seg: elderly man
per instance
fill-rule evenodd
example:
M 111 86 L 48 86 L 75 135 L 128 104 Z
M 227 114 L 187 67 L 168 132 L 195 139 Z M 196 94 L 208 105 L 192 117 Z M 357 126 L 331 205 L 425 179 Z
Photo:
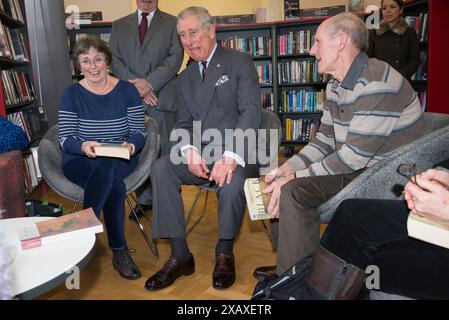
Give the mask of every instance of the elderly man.
M 170 257 L 161 270 L 148 279 L 144 287 L 149 290 L 157 290 L 170 286 L 179 276 L 192 274 L 195 269 L 194 259 L 185 239 L 184 212 L 181 194 L 181 184 L 200 185 L 209 182 L 217 184 L 219 239 L 215 249 L 216 262 L 212 277 L 213 288 L 221 289 L 231 286 L 235 280 L 235 268 L 233 250 L 234 239 L 239 232 L 246 204 L 243 187 L 246 178 L 257 175 L 257 166 L 251 163 L 248 150 L 254 150 L 256 141 L 247 141 L 245 148 L 241 148 L 241 144 L 236 143 L 238 129 L 253 132 L 259 128 L 262 110 L 260 100 L 260 91 L 256 69 L 250 56 L 231 49 L 222 48 L 217 46 L 214 26 L 207 10 L 200 7 L 189 7 L 181 12 L 178 16 L 177 30 L 185 51 L 194 61 L 179 76 L 177 90 L 179 107 L 178 120 L 176 126 L 177 132 L 184 133 L 187 141 L 180 140 L 171 153 L 173 158 L 166 156 L 159 159 L 153 164 L 151 180 L 154 189 L 153 216 L 153 236 L 170 239 L 172 252 Z M 195 136 L 207 137 L 205 131 L 218 133 L 219 137 L 205 141 L 195 146 Z M 178 151 L 184 156 L 183 163 L 175 165 L 173 157 L 178 156 Z M 201 128 L 200 132 L 195 131 L 195 121 L 199 121 Z M 231 137 L 225 136 L 235 129 Z
M 312 141 L 284 164 L 267 175 L 266 181 L 270 184 L 265 191 L 272 194 L 268 210 L 273 218 L 279 218 L 277 267 L 261 267 L 255 270 L 255 277 L 274 278 L 283 273 L 297 262 L 314 252 L 319 240 L 320 232 L 320 218 L 316 211 L 319 206 L 341 190 L 364 170 L 381 160 L 386 153 L 414 140 L 423 135 L 424 127 L 421 107 L 416 93 L 404 77 L 385 62 L 368 58 L 365 52 L 368 41 L 368 31 L 360 18 L 350 13 L 342 13 L 326 20 L 318 27 L 310 54 L 316 57 L 319 72 L 333 75 L 326 88 L 327 99 L 318 133 Z

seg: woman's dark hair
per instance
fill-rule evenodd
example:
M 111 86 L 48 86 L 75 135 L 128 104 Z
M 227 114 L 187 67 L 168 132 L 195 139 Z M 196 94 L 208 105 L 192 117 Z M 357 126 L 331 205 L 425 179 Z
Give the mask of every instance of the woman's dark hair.
M 88 35 L 84 37 L 77 41 L 74 49 L 73 58 L 74 65 L 80 72 L 79 56 L 82 54 L 86 54 L 92 48 L 104 54 L 105 54 L 106 60 L 107 65 L 110 66 L 112 59 L 112 54 L 110 49 L 105 41 L 101 40 L 98 36 L 92 35 Z
M 404 4 L 403 0 L 392 0 L 401 8 L 403 8 Z M 381 6 L 383 6 L 384 0 L 381 0 Z

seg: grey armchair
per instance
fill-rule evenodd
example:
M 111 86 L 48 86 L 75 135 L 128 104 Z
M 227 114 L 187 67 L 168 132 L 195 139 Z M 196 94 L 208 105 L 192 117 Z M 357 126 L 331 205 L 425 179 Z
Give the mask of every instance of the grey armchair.
M 381 161 L 372 167 L 366 170 L 350 183 L 341 191 L 318 208 L 318 212 L 323 223 L 327 223 L 331 220 L 334 213 L 341 201 L 345 199 L 354 198 L 395 199 L 399 196 L 398 191 L 406 182 L 406 178 L 399 175 L 396 171 L 400 163 L 413 163 L 417 164 L 421 171 L 428 169 L 437 163 L 449 158 L 449 114 L 429 113 L 424 113 L 424 119 L 427 127 L 425 135 L 419 139 L 409 144 L 403 146 L 387 154 L 385 159 Z
M 74 206 L 72 210 L 75 210 L 76 203 L 83 203 L 84 191 L 82 188 L 68 180 L 64 175 L 61 168 L 62 151 L 59 145 L 58 138 L 58 125 L 55 125 L 47 131 L 40 143 L 38 151 L 38 159 L 39 165 L 43 178 L 52 189 L 61 196 L 74 201 Z M 139 157 L 139 161 L 135 170 L 124 180 L 126 187 L 126 201 L 132 212 L 144 238 L 151 250 L 154 256 L 158 257 L 157 249 L 151 239 L 146 232 L 129 199 L 131 196 L 136 204 L 137 202 L 132 194 L 138 187 L 142 185 L 149 176 L 151 166 L 159 151 L 159 143 L 157 123 L 153 119 L 149 119 L 146 123 L 146 130 L 147 136 L 145 145 Z

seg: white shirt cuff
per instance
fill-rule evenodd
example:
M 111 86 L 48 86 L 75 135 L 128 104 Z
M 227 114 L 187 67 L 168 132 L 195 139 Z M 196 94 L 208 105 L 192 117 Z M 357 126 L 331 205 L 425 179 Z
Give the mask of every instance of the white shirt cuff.
M 239 166 L 240 165 L 241 167 L 245 167 L 245 163 L 243 159 L 237 154 L 230 151 L 225 151 L 223 154 L 224 157 L 229 157 L 235 160 Z
M 199 154 L 199 151 L 195 146 L 191 145 L 187 145 L 180 147 L 180 149 L 181 155 L 185 157 L 184 151 L 188 149 L 192 149 L 191 148 L 198 152 Z

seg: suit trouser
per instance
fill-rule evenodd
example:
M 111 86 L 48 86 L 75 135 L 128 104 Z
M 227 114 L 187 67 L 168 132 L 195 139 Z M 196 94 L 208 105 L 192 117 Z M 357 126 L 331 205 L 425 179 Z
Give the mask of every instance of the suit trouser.
M 350 182 L 360 174 L 363 170 L 354 173 L 345 175 L 325 176 L 316 176 L 293 179 L 281 188 L 278 238 L 277 261 L 277 274 L 282 274 L 299 261 L 313 253 L 320 240 L 320 217 L 316 209 L 344 188 Z
M 171 131 L 176 123 L 176 112 L 169 112 L 157 110 L 156 108 L 146 105 L 146 115 L 150 117 L 155 120 L 158 125 L 158 129 L 160 141 L 160 154 L 157 156 L 163 156 L 170 153 L 170 145 L 171 145 L 169 140 Z M 146 181 L 136 192 L 138 203 L 142 205 L 151 205 L 153 201 L 153 192 L 150 178 L 146 180 Z
M 83 208 L 87 208 L 92 207 L 97 217 L 99 217 L 102 209 L 107 233 L 109 246 L 114 249 L 123 248 L 126 244 L 124 229 L 124 214 L 125 210 L 124 205 L 126 189 L 123 179 L 131 173 L 137 165 L 138 157 L 132 157 L 130 161 L 106 157 L 93 159 L 83 156 L 79 157 L 81 158 L 71 160 L 62 167 L 64 175 L 71 181 L 84 189 Z
M 169 155 L 156 160 L 151 169 L 151 180 L 153 187 L 153 236 L 160 238 L 185 238 L 185 219 L 183 203 L 181 193 L 181 185 L 199 185 L 207 183 L 208 180 L 197 177 L 189 172 L 187 165 L 183 164 L 176 165 L 171 162 Z M 239 165 L 233 174 L 231 184 L 225 184 L 217 190 L 218 204 L 218 226 L 220 239 L 234 239 L 239 232 L 246 204 L 243 186 L 246 178 L 257 176 L 257 166 L 253 165 L 246 165 L 245 169 Z M 208 168 L 212 170 L 212 165 Z
M 449 250 L 445 248 L 434 245 L 408 237 L 407 222 L 409 211 L 404 201 L 398 200 L 350 199 L 342 202 L 338 208 L 321 241 L 321 245 L 336 255 L 348 262 L 364 269 L 369 265 L 377 266 L 379 270 L 381 290 L 387 292 L 420 299 L 449 299 L 449 274 L 447 270 L 449 263 Z

